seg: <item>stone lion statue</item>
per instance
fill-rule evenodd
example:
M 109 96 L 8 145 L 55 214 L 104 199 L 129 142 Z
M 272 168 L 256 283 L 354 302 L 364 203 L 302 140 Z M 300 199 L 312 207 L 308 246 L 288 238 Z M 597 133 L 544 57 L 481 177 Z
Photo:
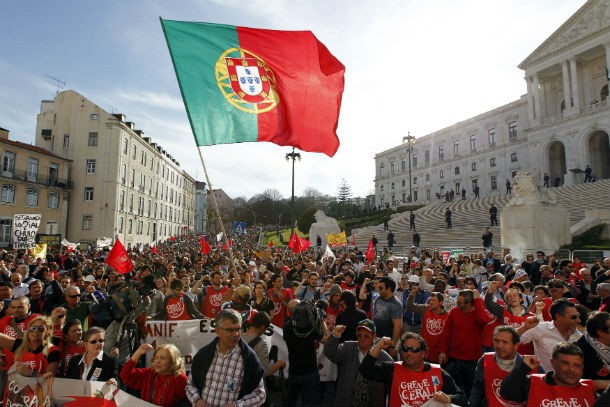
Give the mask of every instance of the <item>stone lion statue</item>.
M 325 224 L 336 225 L 337 223 L 336 219 L 327 216 L 322 210 L 319 210 L 315 212 L 314 216 L 316 220 L 316 224 Z
M 538 186 L 533 175 L 528 171 L 519 171 L 515 176 L 512 183 L 513 191 L 513 196 L 507 206 L 522 206 L 526 204 L 538 204 L 542 203 L 547 204 L 556 204 L 556 197 L 554 193 L 545 188 L 542 191 Z

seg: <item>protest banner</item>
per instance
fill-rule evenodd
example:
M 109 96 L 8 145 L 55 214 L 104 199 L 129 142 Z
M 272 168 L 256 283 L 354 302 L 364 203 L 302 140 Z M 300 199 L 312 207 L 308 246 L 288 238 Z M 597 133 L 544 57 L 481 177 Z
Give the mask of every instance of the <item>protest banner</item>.
M 329 247 L 343 246 L 347 246 L 347 240 L 345 231 L 342 232 L 334 234 L 330 233 L 326 235 Z
M 442 251 L 441 253 L 441 257 L 443 264 L 449 264 L 449 260 L 451 255 L 451 252 L 449 251 Z
M 13 224 L 13 248 L 17 250 L 20 249 L 25 249 L 34 248 L 36 243 L 35 239 L 41 220 L 41 214 L 15 214 Z

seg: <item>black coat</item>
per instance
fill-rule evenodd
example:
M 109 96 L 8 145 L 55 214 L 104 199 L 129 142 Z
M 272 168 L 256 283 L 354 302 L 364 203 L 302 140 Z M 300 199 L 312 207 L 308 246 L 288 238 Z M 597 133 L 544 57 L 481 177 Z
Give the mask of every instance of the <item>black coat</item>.
M 86 380 L 90 381 L 96 369 L 101 368 L 101 371 L 97 377 L 96 381 L 100 381 L 105 382 L 114 377 L 119 383 L 119 364 L 117 359 L 105 353 L 104 353 L 101 361 L 96 358 L 93 362 L 92 366 L 87 376 Z M 70 359 L 67 370 L 66 378 L 81 380 L 82 372 L 80 362 L 83 356 L 81 354 Z

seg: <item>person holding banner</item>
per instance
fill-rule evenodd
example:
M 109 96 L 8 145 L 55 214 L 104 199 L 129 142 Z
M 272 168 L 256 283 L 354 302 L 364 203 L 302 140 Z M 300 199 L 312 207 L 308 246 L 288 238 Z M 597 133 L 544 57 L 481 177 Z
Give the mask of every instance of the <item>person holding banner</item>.
M 66 378 L 93 381 L 104 381 L 107 383 L 117 385 L 118 371 L 118 362 L 116 358 L 104 352 L 103 350 L 105 339 L 105 330 L 99 327 L 91 327 L 85 333 L 83 339 L 85 343 L 85 354 L 81 357 L 74 357 L 69 361 L 67 371 Z
M 143 343 L 134 353 L 121 370 L 120 377 L 123 383 L 132 389 L 139 390 L 141 399 L 159 406 L 168 407 L 176 406 L 185 399 L 185 388 L 187 381 L 183 359 L 178 348 L 172 344 L 160 344 L 156 349 L 148 343 Z M 154 350 L 152 357 L 152 367 L 136 368 L 136 365 L 141 357 L 152 350 Z

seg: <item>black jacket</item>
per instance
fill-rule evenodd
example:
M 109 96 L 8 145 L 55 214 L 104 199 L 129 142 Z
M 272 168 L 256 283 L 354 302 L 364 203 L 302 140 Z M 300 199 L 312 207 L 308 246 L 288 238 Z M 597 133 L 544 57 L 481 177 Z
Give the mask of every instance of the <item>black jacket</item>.
M 92 366 L 87 376 L 86 380 L 91 381 L 94 373 L 96 369 L 101 368 L 101 371 L 94 381 L 100 381 L 104 382 L 114 377 L 119 383 L 119 364 L 117 359 L 103 352 L 102 360 L 94 359 Z M 70 359 L 67 370 L 66 378 L 81 380 L 82 373 L 80 361 L 84 355 L 78 355 Z

